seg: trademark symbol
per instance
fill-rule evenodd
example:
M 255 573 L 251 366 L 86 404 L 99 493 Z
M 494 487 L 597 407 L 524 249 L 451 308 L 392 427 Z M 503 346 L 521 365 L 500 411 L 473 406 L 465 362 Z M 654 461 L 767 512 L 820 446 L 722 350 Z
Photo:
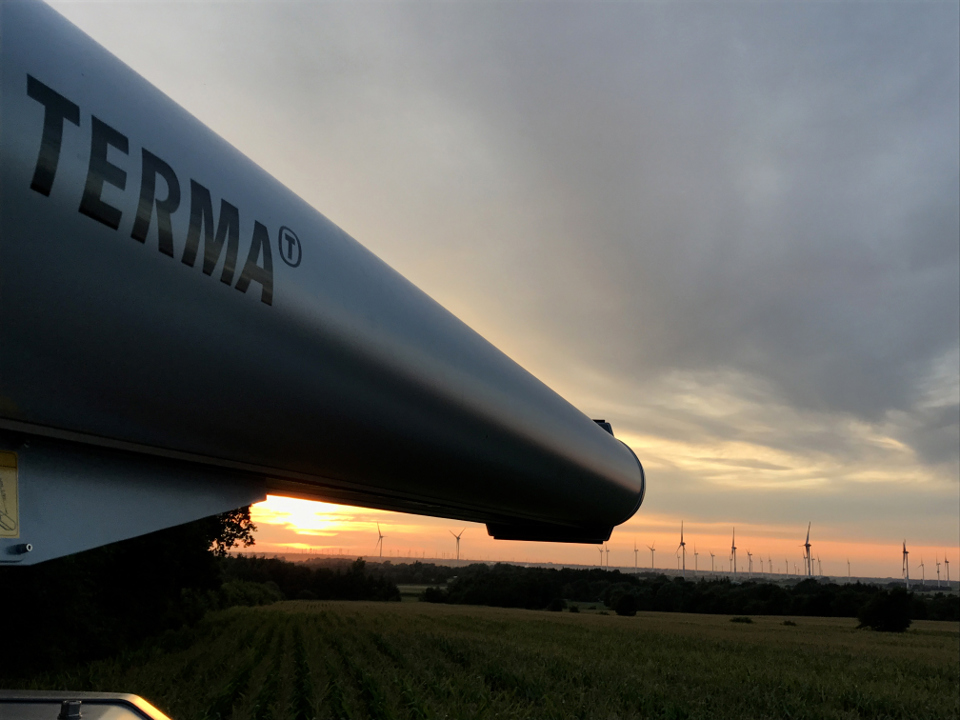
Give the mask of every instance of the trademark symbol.
M 294 232 L 284 225 L 279 231 L 278 244 L 281 258 L 288 266 L 295 267 L 299 266 L 302 258 L 302 250 L 299 238 Z

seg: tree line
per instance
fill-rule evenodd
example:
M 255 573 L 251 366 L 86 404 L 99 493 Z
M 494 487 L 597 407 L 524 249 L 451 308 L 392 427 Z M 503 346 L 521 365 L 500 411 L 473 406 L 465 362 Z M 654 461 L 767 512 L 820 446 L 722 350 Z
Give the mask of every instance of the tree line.
M 445 588 L 429 588 L 423 595 L 424 601 L 537 609 L 562 609 L 568 601 L 599 603 L 610 609 L 624 608 L 626 612 L 649 611 L 742 615 L 781 615 L 839 617 L 859 617 L 870 602 L 891 595 L 891 590 L 860 583 L 838 584 L 809 579 L 789 585 L 752 581 L 733 583 L 729 579 L 709 580 L 688 580 L 647 573 L 637 575 L 599 569 L 551 569 L 500 564 L 493 566 L 475 564 L 461 569 Z M 899 602 L 909 619 L 960 620 L 960 598 L 954 595 L 902 592 L 906 600 Z

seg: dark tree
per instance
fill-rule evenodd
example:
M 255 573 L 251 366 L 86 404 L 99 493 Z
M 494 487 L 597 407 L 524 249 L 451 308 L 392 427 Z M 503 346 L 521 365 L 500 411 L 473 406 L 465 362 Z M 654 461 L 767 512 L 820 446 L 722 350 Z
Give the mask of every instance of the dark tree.
M 35 669 L 54 670 L 105 656 L 138 644 L 148 637 L 198 620 L 208 610 L 218 606 L 221 575 L 217 557 L 233 547 L 248 546 L 253 542 L 249 508 L 243 508 L 28 567 L 0 567 L 0 616 L 10 619 L 6 641 L 19 651 L 0 660 L 0 679 L 25 674 Z
M 614 609 L 617 615 L 624 616 L 635 616 L 637 612 L 638 606 L 637 597 L 632 593 L 623 593 L 617 600 Z
M 883 590 L 877 593 L 865 603 L 858 614 L 860 628 L 868 627 L 878 631 L 891 632 L 903 632 L 908 629 L 911 623 L 911 595 L 901 587 L 889 591 Z

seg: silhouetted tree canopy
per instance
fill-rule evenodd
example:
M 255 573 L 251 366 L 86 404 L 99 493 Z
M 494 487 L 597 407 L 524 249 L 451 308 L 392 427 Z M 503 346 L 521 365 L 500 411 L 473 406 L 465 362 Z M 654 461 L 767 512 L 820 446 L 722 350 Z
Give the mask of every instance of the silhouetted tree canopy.
M 537 609 L 543 609 L 555 598 L 592 603 L 601 602 L 615 611 L 620 603 L 635 602 L 635 610 L 742 615 L 786 615 L 840 617 L 857 617 L 869 600 L 884 591 L 879 586 L 856 583 L 839 585 L 810 578 L 790 585 L 756 581 L 734 583 L 727 580 L 687 580 L 648 573 L 637 575 L 599 569 L 561 569 L 475 564 L 458 570 L 445 589 L 430 589 L 421 596 L 425 601 Z M 960 598 L 942 593 L 902 593 L 906 598 L 907 614 L 912 619 L 960 620 Z

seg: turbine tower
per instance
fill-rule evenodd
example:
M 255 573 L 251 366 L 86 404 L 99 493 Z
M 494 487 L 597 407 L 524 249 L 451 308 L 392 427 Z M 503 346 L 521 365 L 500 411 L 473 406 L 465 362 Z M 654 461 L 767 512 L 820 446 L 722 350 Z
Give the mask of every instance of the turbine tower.
M 772 558 L 768 556 L 768 562 L 769 574 L 773 574 L 772 562 Z
M 925 567 L 923 561 L 922 554 L 921 559 L 918 566 L 921 570 L 921 587 L 925 587 Z
M 698 552 L 695 545 L 694 549 L 695 565 L 695 575 L 697 575 L 698 571 Z
M 609 555 L 610 551 L 609 546 L 605 545 L 606 561 L 606 566 L 608 570 L 609 568 Z
M 600 555 L 600 568 L 603 568 L 603 547 L 601 546 L 597 548 Z
M 753 570 L 752 569 L 752 553 L 748 548 L 747 552 L 748 558 L 748 577 L 752 574 Z
M 685 545 L 683 531 L 683 520 L 681 523 L 681 534 L 680 543 L 677 548 L 678 552 L 682 550 L 682 563 L 683 561 L 682 570 L 684 578 L 685 576 Z
M 638 549 L 635 540 L 634 544 L 635 562 L 635 572 L 638 571 Z
M 383 549 L 383 541 L 386 536 L 383 535 L 380 528 L 379 523 L 377 523 L 378 539 L 375 547 L 379 547 L 379 557 L 383 558 L 382 557 Z
M 710 554 L 711 560 L 711 573 L 714 574 L 715 572 L 714 565 L 714 561 L 715 555 L 712 551 L 708 554 Z
M 820 559 L 818 554 L 817 559 L 817 566 L 818 568 L 817 575 L 822 578 L 823 577 L 822 572 L 822 567 Z
M 848 579 L 852 578 L 851 577 L 851 571 L 849 558 L 847 559 L 848 571 Z
M 733 579 L 736 579 L 736 556 L 735 535 L 735 526 L 733 530 L 731 550 L 732 570 Z
M 647 546 L 651 553 L 651 571 L 653 571 L 655 567 L 655 542 L 651 545 Z
M 811 554 L 810 531 L 812 523 L 811 521 L 808 525 L 808 529 L 805 543 L 801 546 L 805 548 L 805 556 L 806 574 L 808 577 L 812 575 L 812 558 Z
M 945 556 L 944 562 L 945 566 L 946 576 L 946 580 L 948 584 L 948 590 L 949 588 L 950 581 L 949 570 L 949 561 L 947 557 Z
M 935 557 L 937 572 L 937 588 L 940 589 L 940 563 L 938 555 Z
M 905 539 L 903 542 L 903 548 L 902 555 L 903 559 L 902 566 L 902 574 L 905 581 L 905 585 L 908 590 L 909 588 L 909 572 L 908 557 L 909 553 L 905 545 Z
M 452 536 L 456 539 L 456 560 L 459 561 L 460 557 L 460 540 L 462 535 L 465 531 L 465 527 L 460 534 L 455 534 L 451 531 L 449 531 Z

